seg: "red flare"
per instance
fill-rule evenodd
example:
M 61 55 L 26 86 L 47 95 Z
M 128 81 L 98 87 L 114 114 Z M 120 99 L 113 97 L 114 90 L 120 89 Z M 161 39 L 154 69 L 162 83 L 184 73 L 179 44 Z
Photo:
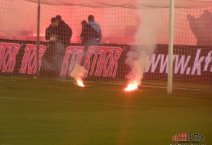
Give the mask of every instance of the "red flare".
M 128 86 L 123 90 L 128 91 L 132 91 L 137 89 L 138 87 L 138 83 L 136 82 L 132 82 L 128 84 Z
M 84 87 L 84 84 L 82 80 L 78 80 L 76 81 L 78 86 L 83 87 Z

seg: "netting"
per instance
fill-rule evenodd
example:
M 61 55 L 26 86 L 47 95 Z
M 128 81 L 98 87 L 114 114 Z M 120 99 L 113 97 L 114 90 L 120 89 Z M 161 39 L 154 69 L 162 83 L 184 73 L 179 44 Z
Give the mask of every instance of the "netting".
M 11 76 L 16 76 L 21 79 L 24 70 L 26 70 L 21 68 L 29 69 L 30 74 L 36 74 L 36 58 L 34 54 L 33 56 L 33 51 L 36 51 L 36 36 L 37 16 L 37 8 L 35 3 L 28 2 L 24 1 L 18 1 L 14 0 L 8 1 L 0 0 L 0 16 L 1 20 L 0 27 L 0 74 L 1 80 L 5 80 L 10 79 Z M 28 60 L 31 59 L 33 63 Z M 30 58 L 25 56 L 29 56 L 30 53 Z M 31 64 L 27 67 L 27 64 Z M 29 54 L 28 47 L 30 51 Z M 27 45 L 30 44 L 31 46 Z
M 83 65 L 87 69 L 86 80 L 93 81 L 102 81 L 124 83 L 129 80 L 129 73 L 133 66 L 125 63 L 129 55 L 130 49 L 135 56 L 129 58 L 142 61 L 139 63 L 130 60 L 130 64 L 142 66 L 140 70 L 133 70 L 140 72 L 144 84 L 155 84 L 162 83 L 166 86 L 167 76 L 167 69 L 169 13 L 169 1 L 133 1 L 129 0 L 119 1 L 107 1 L 103 0 L 97 1 L 76 1 L 72 2 L 65 0 L 59 1 L 41 0 L 40 27 L 40 41 L 41 46 L 39 51 L 40 77 L 49 77 L 66 79 L 70 79 L 70 75 L 74 68 L 76 62 Z M 212 84 L 211 75 L 212 71 L 211 66 L 212 12 L 212 3 L 208 1 L 204 2 L 189 0 L 179 0 L 175 2 L 174 44 L 174 83 L 179 84 L 184 83 L 199 84 Z M 36 73 L 36 59 L 37 0 L 12 0 L 8 1 L 0 0 L 0 16 L 1 20 L 0 27 L 0 75 L 2 79 L 8 79 L 9 76 L 26 77 L 33 77 Z M 101 43 L 91 47 L 87 50 L 82 42 L 80 35 L 82 30 L 81 22 L 84 20 L 88 21 L 88 15 L 93 14 L 96 22 L 100 25 L 102 33 Z M 71 28 L 72 32 L 71 38 L 69 43 L 66 38 L 58 38 L 62 35 L 69 35 L 66 29 L 60 29 L 57 38 L 64 41 L 60 43 L 50 42 L 46 38 L 46 30 L 51 24 L 51 19 L 57 15 L 60 15 L 65 23 Z M 142 51 L 149 48 L 144 47 L 149 43 L 154 43 L 150 51 Z M 148 64 L 141 63 L 149 60 Z M 149 31 L 152 27 L 155 32 Z M 87 55 L 84 55 L 85 50 Z
M 212 75 L 211 66 L 212 68 L 211 59 L 211 54 L 212 50 L 211 45 L 212 35 L 211 31 L 212 17 L 212 6 L 208 5 L 204 7 L 198 7 L 188 9 L 186 8 L 181 8 L 175 9 L 175 21 L 174 34 L 175 32 L 174 39 L 180 38 L 178 39 L 181 41 L 177 42 L 175 40 L 174 53 L 174 62 L 173 66 L 174 70 L 174 85 L 177 85 L 179 82 L 190 83 L 190 87 L 198 88 L 200 84 L 205 84 L 204 88 L 211 89 L 211 81 Z M 205 2 L 199 2 L 200 4 Z M 176 20 L 180 20 L 179 22 Z

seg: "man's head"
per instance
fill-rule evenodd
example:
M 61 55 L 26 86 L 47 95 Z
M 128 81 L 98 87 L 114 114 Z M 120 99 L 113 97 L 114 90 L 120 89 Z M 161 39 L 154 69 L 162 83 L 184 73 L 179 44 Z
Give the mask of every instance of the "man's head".
M 51 26 L 53 27 L 57 27 L 58 25 L 58 21 L 54 16 L 51 20 Z
M 62 17 L 59 15 L 57 15 L 56 18 L 58 21 L 59 22 L 63 21 L 62 20 Z
M 93 15 L 89 15 L 88 17 L 88 21 L 94 21 L 94 16 Z
M 81 22 L 82 27 L 86 26 L 84 25 L 88 23 L 84 20 Z

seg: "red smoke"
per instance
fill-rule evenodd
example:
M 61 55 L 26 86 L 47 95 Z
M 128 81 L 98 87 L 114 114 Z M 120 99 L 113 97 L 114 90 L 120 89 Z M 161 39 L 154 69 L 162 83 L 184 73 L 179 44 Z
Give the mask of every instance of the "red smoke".
M 139 24 L 139 20 L 140 16 L 137 15 L 137 9 L 124 8 L 120 7 L 98 8 L 78 6 L 68 6 L 41 4 L 40 36 L 42 41 L 47 41 L 44 39 L 45 33 L 45 29 L 49 26 L 51 18 L 57 15 L 61 15 L 64 21 L 71 27 L 73 31 L 73 35 L 71 41 L 73 43 L 80 43 L 80 38 L 81 26 L 80 24 L 82 20 L 87 20 L 87 16 L 91 14 L 95 16 L 95 21 L 101 25 L 103 36 L 102 43 L 112 43 L 131 44 L 135 43 L 134 39 L 134 35 L 138 28 Z M 19 40 L 36 40 L 37 26 L 37 3 L 21 0 L 0 0 L 0 17 L 1 21 L 0 26 L 0 38 Z M 199 17 L 205 9 L 211 10 L 211 6 L 206 8 L 188 9 L 175 9 L 175 34 L 174 43 L 177 44 L 196 45 L 196 39 L 194 35 L 191 31 L 187 19 L 187 15 L 189 14 L 195 17 Z M 75 0 L 70 3 L 76 3 L 76 4 L 83 3 L 83 4 L 90 3 L 98 5 L 101 3 L 121 4 L 125 4 L 129 3 L 135 5 L 136 5 L 137 1 L 123 0 L 114 1 L 110 0 L 99 0 L 97 4 L 87 0 Z M 161 36 L 162 40 L 158 43 L 168 43 L 168 32 L 168 7 L 163 9 L 163 19 L 165 23 L 164 32 Z M 56 0 L 50 2 L 62 4 L 69 3 L 71 2 L 67 0 Z M 163 2 L 156 1 L 155 5 L 157 6 L 163 5 Z M 141 4 L 147 1 L 140 1 Z

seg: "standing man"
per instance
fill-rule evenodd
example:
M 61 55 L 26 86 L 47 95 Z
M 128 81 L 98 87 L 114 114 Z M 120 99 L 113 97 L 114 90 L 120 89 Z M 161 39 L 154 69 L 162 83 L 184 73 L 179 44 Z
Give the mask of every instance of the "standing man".
M 96 39 L 99 39 L 99 35 L 97 31 L 89 24 L 84 20 L 81 23 L 82 27 L 82 31 L 80 37 L 82 41 L 82 43 L 85 47 L 85 49 L 84 54 L 82 58 L 81 65 L 85 64 L 84 63 L 85 58 L 89 47 L 92 46 L 97 46 L 99 43 L 100 42 Z
M 56 44 L 58 40 L 58 20 L 54 17 L 52 18 L 51 19 L 51 24 L 46 28 L 45 35 L 45 39 L 48 40 L 49 40 L 49 44 L 47 46 L 46 52 L 45 52 L 43 57 L 42 60 L 41 70 L 40 75 L 44 77 L 53 77 L 51 76 L 57 77 L 58 75 L 57 69 L 55 67 L 57 60 L 55 59 L 56 55 Z
M 84 36 L 83 32 L 84 34 L 85 25 L 87 24 L 86 20 L 83 20 L 81 23 L 82 30 L 81 31 L 80 38 L 82 42 L 83 46 L 86 40 L 86 38 L 84 38 L 83 34 Z
M 83 55 L 81 63 L 83 66 L 85 59 L 86 55 L 89 47 L 91 46 L 95 46 L 99 45 L 100 41 L 101 41 L 102 35 L 101 29 L 99 24 L 95 22 L 94 17 L 93 15 L 89 15 L 88 17 L 88 21 L 87 24 L 85 20 L 81 22 L 82 28 L 82 32 L 80 36 L 81 39 L 85 47 L 84 55 Z
M 100 26 L 98 23 L 96 23 L 93 15 L 89 15 L 88 18 L 88 24 L 92 26 L 97 32 L 99 36 L 100 37 L 96 38 L 97 42 L 100 43 L 102 36 L 102 34 Z
M 59 22 L 58 27 L 59 34 L 58 38 L 64 46 L 66 46 L 70 44 L 70 40 L 72 36 L 72 30 L 69 26 L 69 25 L 65 23 L 62 19 L 60 15 L 57 15 L 56 18 L 58 21 Z
M 65 23 L 62 19 L 60 15 L 57 15 L 56 18 L 57 19 L 59 24 L 58 25 L 58 41 L 56 43 L 56 49 L 57 47 L 56 56 L 57 64 L 55 66 L 57 70 L 59 76 L 60 73 L 62 64 L 66 49 L 70 44 L 70 40 L 72 36 L 72 30 L 69 26 L 69 25 Z
M 96 46 L 94 45 L 98 45 L 98 41 L 97 40 L 99 37 L 99 35 L 97 31 L 89 24 L 84 20 L 81 22 L 82 28 L 82 30 L 80 36 L 81 41 L 82 39 L 82 44 L 85 45 L 86 48 L 90 46 L 91 45 Z
M 58 28 L 58 22 L 56 18 L 52 18 L 51 21 L 51 23 L 48 28 L 46 28 L 45 36 L 46 40 L 49 40 L 51 42 L 55 42 L 57 40 L 58 36 L 58 31 L 57 26 Z

